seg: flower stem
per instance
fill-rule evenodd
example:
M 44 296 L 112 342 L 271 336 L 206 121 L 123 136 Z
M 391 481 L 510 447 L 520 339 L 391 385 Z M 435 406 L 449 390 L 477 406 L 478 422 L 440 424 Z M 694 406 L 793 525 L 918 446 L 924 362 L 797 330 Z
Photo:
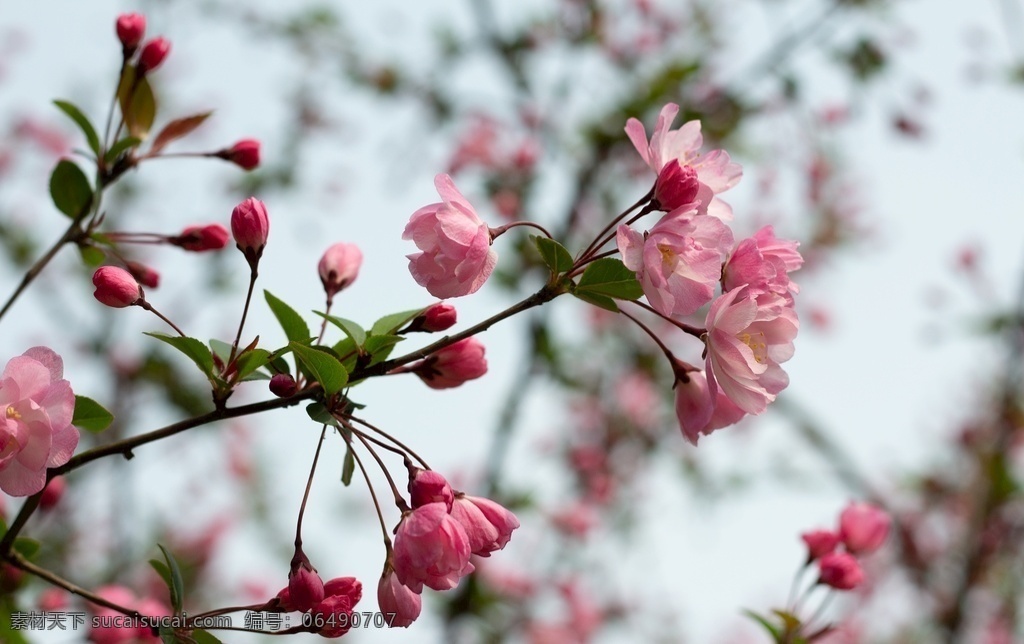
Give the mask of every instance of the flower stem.
M 239 344 L 249 308 L 256 280 L 258 276 L 258 270 L 255 262 L 250 264 L 250 279 L 245 302 L 237 333 L 228 359 L 225 366 L 230 365 L 236 356 Z
M 319 438 L 307 481 L 301 504 L 299 509 L 296 528 L 295 545 L 296 549 L 301 549 L 302 540 L 301 539 L 301 530 L 303 517 L 319 457 L 326 433 L 327 425 L 324 424 Z

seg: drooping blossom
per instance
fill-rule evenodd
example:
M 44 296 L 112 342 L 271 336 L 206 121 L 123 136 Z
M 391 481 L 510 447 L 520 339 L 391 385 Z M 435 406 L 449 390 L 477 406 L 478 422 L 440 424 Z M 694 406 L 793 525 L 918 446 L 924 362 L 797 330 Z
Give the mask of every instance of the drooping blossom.
M 789 273 L 800 268 L 803 263 L 803 258 L 797 250 L 798 243 L 794 241 L 776 239 L 772 225 L 762 227 L 753 237 L 739 242 L 723 268 L 722 275 L 723 290 L 727 291 L 746 285 L 756 292 L 770 292 L 789 298 L 800 290 L 798 286 L 789 279 Z
M 269 234 L 269 218 L 265 204 L 256 198 L 250 197 L 239 204 L 234 208 L 231 217 L 230 224 L 233 237 L 237 245 L 251 265 L 259 260 L 266 245 Z
M 340 637 L 347 633 L 355 621 L 351 613 L 362 596 L 362 583 L 352 577 L 343 577 L 330 580 L 324 584 L 324 599 L 311 609 L 313 617 L 311 621 L 313 631 L 325 638 L 335 638 Z
M 867 554 L 875 551 L 883 544 L 889 532 L 891 521 L 887 513 L 874 505 L 862 502 L 852 502 L 842 511 L 839 521 L 839 534 L 847 550 L 856 554 Z
M 95 271 L 92 280 L 95 286 L 94 297 L 103 304 L 116 308 L 121 308 L 129 306 L 139 301 L 143 296 L 142 290 L 138 282 L 127 270 L 112 266 L 102 266 Z
M 464 529 L 448 512 L 445 503 L 437 502 L 424 505 L 406 514 L 397 529 L 394 544 L 394 569 L 399 581 L 415 592 L 421 592 L 424 585 L 439 591 L 453 589 L 462 577 L 472 572 L 475 567 L 469 562 L 471 551 L 468 538 Z
M 687 373 L 688 382 L 677 381 L 675 388 L 675 412 L 684 436 L 691 444 L 696 445 L 701 435 L 709 435 L 715 430 L 735 424 L 747 414 L 730 400 L 720 388 L 713 396 L 704 371 L 692 371 Z
M 788 384 L 788 377 L 779 364 L 792 357 L 794 350 L 793 341 L 800 326 L 795 312 L 781 297 L 770 294 L 755 297 L 746 286 L 725 292 L 712 303 L 706 318 L 707 340 L 706 372 L 710 391 L 714 397 L 720 388 L 737 407 L 750 414 L 760 414 Z
M 487 372 L 487 365 L 484 345 L 474 338 L 470 337 L 454 343 L 440 350 L 408 368 L 419 376 L 427 386 L 436 389 L 443 389 L 457 387 L 467 381 L 481 377 Z
M 721 276 L 721 264 L 733 241 L 732 231 L 720 219 L 696 215 L 695 211 L 684 212 L 674 211 L 661 218 L 648 233 L 642 234 L 625 225 L 618 227 L 617 244 L 626 268 L 636 272 L 647 299 L 655 310 L 667 316 L 683 316 L 691 314 L 711 300 Z
M 410 477 L 408 488 L 413 509 L 429 503 L 439 502 L 444 503 L 449 513 L 451 512 L 454 499 L 454 494 L 447 480 L 440 474 L 435 471 L 416 468 L 414 473 Z
M 288 588 L 288 596 L 292 610 L 303 612 L 309 611 L 317 605 L 325 597 L 324 583 L 315 570 L 314 571 L 307 562 L 294 567 L 289 575 Z
M 807 546 L 808 550 L 808 562 L 816 560 L 834 551 L 840 542 L 840 536 L 835 532 L 827 530 L 813 530 L 801 534 L 801 538 Z
M 126 13 L 121 15 L 117 18 L 116 25 L 116 32 L 124 50 L 127 52 L 131 52 L 135 50 L 141 42 L 145 32 L 146 24 L 146 20 L 144 15 L 137 13 Z
M 143 47 L 139 57 L 138 68 L 138 73 L 140 76 L 159 67 L 164 61 L 170 52 L 171 46 L 170 41 L 163 37 L 158 37 L 148 42 Z
M 333 296 L 353 283 L 357 277 L 363 261 L 363 254 L 357 245 L 348 243 L 335 243 L 324 252 L 318 264 L 318 272 L 329 301 Z
M 726 220 L 732 219 L 731 207 L 715 196 L 733 187 L 741 179 L 742 169 L 739 164 L 733 162 L 724 150 L 716 150 L 706 153 L 699 152 L 703 142 L 700 120 L 687 121 L 679 129 L 671 130 L 671 126 L 679 111 L 678 105 L 670 103 L 664 106 L 660 112 L 654 131 L 648 141 L 643 124 L 635 118 L 630 118 L 625 128 L 627 135 L 647 165 L 661 178 L 662 171 L 676 172 L 668 167 L 672 161 L 677 161 L 681 168 L 692 167 L 700 183 L 696 198 L 702 202 L 700 212 Z
M 63 361 L 55 352 L 45 347 L 34 347 L 7 362 L 0 379 L 0 489 L 12 496 L 30 496 L 42 490 L 46 483 L 46 469 L 67 463 L 78 444 L 79 432 L 71 423 L 75 406 L 75 398 L 69 382 L 63 379 Z
M 461 493 L 456 496 L 451 508 L 451 515 L 464 529 L 468 538 L 470 550 L 474 555 L 489 557 L 491 552 L 502 549 L 509 542 L 512 532 L 521 525 L 514 514 L 499 504 L 486 498 L 469 496 Z
M 225 247 L 230 236 L 228 230 L 220 224 L 210 224 L 206 225 L 197 225 L 186 227 L 179 235 L 168 238 L 169 243 L 180 247 L 187 251 L 200 252 L 221 249 Z
M 435 177 L 435 186 L 443 201 L 420 208 L 412 215 L 402 235 L 403 239 L 412 240 L 421 252 L 408 255 L 410 272 L 417 283 L 424 287 L 434 296 L 442 299 L 467 295 L 477 291 L 488 278 L 496 265 L 497 255 L 491 247 L 491 239 L 489 227 L 480 220 L 474 209 L 455 186 L 450 176 L 441 173 Z
M 422 596 L 401 583 L 391 566 L 387 564 L 380 579 L 377 592 L 379 610 L 386 616 L 385 623 L 390 627 L 408 627 L 419 617 L 422 607 Z
M 855 557 L 848 552 L 833 552 L 822 556 L 819 560 L 819 582 L 839 590 L 850 590 L 860 585 L 864 580 L 864 573 Z

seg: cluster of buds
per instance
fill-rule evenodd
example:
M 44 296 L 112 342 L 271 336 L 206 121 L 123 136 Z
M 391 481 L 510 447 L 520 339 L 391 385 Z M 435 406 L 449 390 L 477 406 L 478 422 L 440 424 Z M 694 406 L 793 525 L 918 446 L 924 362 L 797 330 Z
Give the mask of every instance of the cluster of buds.
M 885 541 L 890 529 L 890 518 L 884 511 L 870 504 L 854 502 L 848 505 L 840 514 L 838 527 L 835 531 L 823 529 L 806 532 L 801 535 L 808 549 L 807 565 L 817 561 L 819 570 L 818 583 L 840 590 L 851 590 L 863 583 L 865 576 L 857 558 L 875 552 Z
M 145 35 L 146 25 L 145 16 L 137 13 L 130 13 L 119 16 L 116 22 L 116 33 L 122 45 L 124 61 L 128 62 L 139 48 Z M 166 38 L 158 37 L 147 42 L 141 49 L 137 64 L 137 72 L 140 77 L 150 71 L 154 70 L 162 64 L 170 52 L 171 44 Z

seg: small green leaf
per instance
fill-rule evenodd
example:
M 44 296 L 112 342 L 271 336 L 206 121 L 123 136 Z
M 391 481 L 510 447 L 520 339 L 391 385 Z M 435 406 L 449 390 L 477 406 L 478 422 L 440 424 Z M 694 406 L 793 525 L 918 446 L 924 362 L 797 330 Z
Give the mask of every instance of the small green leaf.
M 180 569 L 173 555 L 162 545 L 157 544 L 163 554 L 169 571 L 169 581 L 170 599 L 173 610 L 175 614 L 180 614 L 183 606 L 184 598 L 184 584 Z
M 571 269 L 573 265 L 573 259 L 568 250 L 557 241 L 541 236 L 531 236 L 544 262 L 553 272 L 557 274 L 565 272 Z
M 260 348 L 256 348 L 239 356 L 236 361 L 238 376 L 241 380 L 245 378 L 268 363 L 271 356 L 270 352 Z
M 331 347 L 332 351 L 340 358 L 347 371 L 351 372 L 355 367 L 356 362 L 359 356 L 359 352 L 353 340 L 349 337 L 345 337 L 337 343 Z
M 321 386 L 327 395 L 334 395 L 344 387 L 348 379 L 348 373 L 340 361 L 329 353 L 293 341 L 289 344 L 298 359 L 309 371 L 312 376 Z
M 79 127 L 85 135 L 90 148 L 97 157 L 100 153 L 100 143 L 98 135 L 86 116 L 73 104 L 69 102 L 61 100 L 55 100 L 54 104 L 74 121 Z
M 217 356 L 222 362 L 226 363 L 231 352 L 232 345 L 226 342 L 216 339 L 210 339 L 208 344 L 213 354 Z
M 87 213 L 92 201 L 93 196 L 92 189 L 85 174 L 76 164 L 71 161 L 65 159 L 58 162 L 51 175 L 50 182 L 50 193 L 53 201 L 58 210 L 73 219 L 81 218 Z
M 744 608 L 741 612 L 758 623 L 762 626 L 772 635 L 773 639 L 777 642 L 781 634 L 781 630 L 771 623 L 765 618 L 753 611 Z
M 318 315 L 325 318 L 334 325 L 341 329 L 357 346 L 362 347 L 366 340 L 366 331 L 357 323 L 347 319 L 324 314 L 319 312 L 314 312 Z
M 300 342 L 305 341 L 312 337 L 308 326 L 302 317 L 293 309 L 288 305 L 268 291 L 264 290 L 265 298 L 273 313 L 284 331 L 287 338 L 290 342 Z
M 342 470 L 341 481 L 345 487 L 350 486 L 355 468 L 355 463 L 354 454 L 351 448 L 351 445 L 347 445 Z
M 146 138 L 154 122 L 157 108 L 155 98 L 148 80 L 144 77 L 135 78 L 134 70 L 130 75 L 132 78 L 130 83 L 124 84 L 119 88 L 119 96 L 121 103 L 122 113 L 130 135 L 142 139 Z M 121 79 L 126 80 L 129 75 L 127 71 L 133 69 L 130 67 L 126 69 L 126 76 Z
M 210 350 L 199 340 L 194 338 L 178 336 L 173 336 L 157 332 L 145 332 L 145 334 L 168 344 L 184 354 L 194 362 L 207 377 L 214 377 L 214 362 Z
M 577 296 L 581 293 L 602 295 L 618 299 L 633 300 L 643 295 L 643 289 L 636 278 L 636 274 L 625 266 L 621 260 L 609 257 L 599 259 L 589 264 L 580 279 L 575 290 Z
M 150 149 L 150 154 L 155 154 L 168 144 L 189 134 L 201 125 L 213 113 L 211 111 L 177 119 L 171 121 L 158 133 L 154 139 Z
M 27 537 L 19 537 L 14 540 L 13 549 L 27 559 L 31 560 L 33 558 L 40 548 L 40 542 Z
M 314 402 L 307 405 L 306 410 L 308 416 L 317 423 L 330 425 L 337 428 L 341 427 L 339 423 L 327 410 L 323 403 L 318 402 Z
M 393 335 L 371 335 L 366 341 L 363 348 L 364 352 L 370 355 L 371 359 L 367 366 L 373 365 L 383 361 L 388 357 L 397 343 L 403 341 L 404 337 Z
M 106 254 L 102 249 L 89 245 L 79 245 L 78 248 L 84 264 L 89 267 L 99 267 L 106 259 Z
M 424 312 L 425 308 L 405 311 L 387 315 L 381 318 L 374 323 L 370 331 L 371 335 L 387 335 L 392 334 L 403 327 L 413 319 Z
M 619 309 L 614 300 L 606 296 L 592 293 L 575 291 L 573 295 L 579 299 L 588 303 L 615 313 L 619 313 Z
M 76 395 L 74 412 L 72 421 L 72 425 L 85 430 L 93 432 L 99 432 L 107 428 L 112 422 L 114 418 L 110 412 L 97 402 L 85 396 Z
M 204 630 L 193 630 L 191 637 L 194 644 L 224 644 L 217 637 Z
M 105 163 L 112 163 L 124 152 L 130 148 L 136 147 L 142 143 L 142 139 L 132 136 L 127 136 L 114 144 L 107 152 L 104 156 Z

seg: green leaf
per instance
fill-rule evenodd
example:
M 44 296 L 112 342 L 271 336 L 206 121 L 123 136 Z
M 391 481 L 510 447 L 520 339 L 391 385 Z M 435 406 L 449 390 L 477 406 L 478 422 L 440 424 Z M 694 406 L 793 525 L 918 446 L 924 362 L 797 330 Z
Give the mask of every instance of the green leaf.
M 156 114 L 156 102 L 150 84 L 145 77 L 136 77 L 135 68 L 127 66 L 118 90 L 118 96 L 125 123 L 128 127 L 129 134 L 140 139 L 145 139 L 153 124 Z
M 325 393 L 330 396 L 340 391 L 348 381 L 348 373 L 340 361 L 329 353 L 293 341 L 289 344 L 299 361 L 307 368 L 314 379 L 319 382 Z
M 162 545 L 157 544 L 163 554 L 169 574 L 168 576 L 161 575 L 168 584 L 170 592 L 170 599 L 174 614 L 180 614 L 183 606 L 184 598 L 184 584 L 180 569 L 173 555 Z M 150 564 L 160 563 L 153 560 Z M 158 568 L 157 572 L 161 572 Z
M 392 334 L 407 324 L 413 319 L 425 311 L 426 307 L 417 309 L 405 311 L 387 315 L 381 318 L 374 323 L 370 331 L 371 335 L 387 335 Z
M 633 300 L 643 295 L 643 290 L 634 272 L 625 267 L 621 260 L 609 257 L 599 259 L 589 264 L 582 275 L 575 289 L 577 296 L 581 293 L 601 295 L 618 299 Z
M 290 342 L 300 342 L 305 341 L 312 337 L 311 333 L 308 326 L 302 317 L 293 309 L 281 300 L 265 290 L 265 298 L 273 313 L 284 331 L 287 338 Z
M 100 152 L 100 143 L 98 135 L 86 116 L 73 104 L 69 102 L 61 100 L 55 100 L 54 104 L 74 121 L 79 127 L 85 135 L 89 146 L 93 153 L 99 156 Z
M 157 153 L 168 144 L 189 134 L 199 127 L 213 113 L 211 111 L 177 119 L 171 121 L 158 133 L 154 139 L 150 149 L 150 154 Z
M 224 644 L 217 637 L 204 630 L 193 630 L 191 635 L 192 639 L 195 644 Z
M 199 340 L 194 338 L 178 336 L 173 336 L 157 332 L 145 332 L 145 334 L 157 339 L 170 345 L 185 355 L 194 362 L 207 377 L 213 377 L 215 368 L 211 351 Z
M 746 609 L 742 609 L 743 614 L 754 620 L 766 629 L 772 636 L 775 641 L 778 642 L 782 631 L 772 624 L 765 618 L 753 611 Z
M 314 312 L 318 315 L 325 318 L 330 322 L 342 330 L 348 337 L 352 339 L 356 346 L 362 347 L 366 340 L 366 331 L 357 323 L 347 319 L 324 314 L 319 312 Z
M 393 335 L 373 335 L 366 339 L 363 349 L 365 353 L 370 355 L 371 359 L 367 366 L 379 363 L 388 357 L 397 343 L 403 341 L 404 337 Z
M 26 537 L 19 537 L 14 540 L 13 549 L 27 559 L 31 560 L 38 551 L 41 545 L 39 541 Z
M 349 337 L 345 337 L 333 346 L 332 350 L 341 360 L 347 371 L 351 372 L 355 367 L 356 362 L 359 356 L 359 352 L 353 340 Z
M 114 144 L 107 152 L 104 156 L 105 163 L 111 163 L 117 159 L 121 154 L 130 148 L 136 147 L 142 143 L 142 139 L 134 136 L 127 136 Z
M 271 356 L 271 352 L 257 348 L 240 355 L 237 359 L 238 378 L 243 379 L 268 363 Z
M 226 363 L 231 352 L 232 345 L 226 342 L 216 339 L 210 339 L 208 344 L 213 354 L 217 356 L 222 362 Z
M 342 470 L 341 481 L 345 487 L 350 486 L 355 468 L 355 461 L 353 452 L 350 445 L 347 445 Z
M 52 199 L 57 209 L 72 219 L 78 219 L 87 213 L 92 201 L 93 196 L 92 189 L 84 172 L 74 162 L 64 159 L 58 162 L 51 175 L 49 187 Z
M 531 236 L 531 237 L 539 252 L 543 261 L 553 272 L 557 274 L 565 272 L 571 269 L 573 265 L 573 259 L 568 250 L 557 241 L 541 236 Z
M 99 432 L 105 429 L 110 425 L 114 418 L 110 412 L 97 402 L 85 396 L 76 395 L 74 413 L 72 421 L 72 425 L 85 430 L 93 432 Z
M 339 423 L 327 410 L 323 403 L 318 402 L 314 402 L 307 405 L 306 410 L 308 416 L 317 423 L 330 425 L 337 428 L 341 427 Z
M 102 249 L 89 245 L 79 245 L 78 248 L 84 264 L 89 267 L 99 267 L 106 259 L 106 254 Z
M 592 293 L 575 291 L 573 295 L 579 299 L 588 303 L 615 313 L 619 313 L 619 309 L 614 300 L 606 296 Z

